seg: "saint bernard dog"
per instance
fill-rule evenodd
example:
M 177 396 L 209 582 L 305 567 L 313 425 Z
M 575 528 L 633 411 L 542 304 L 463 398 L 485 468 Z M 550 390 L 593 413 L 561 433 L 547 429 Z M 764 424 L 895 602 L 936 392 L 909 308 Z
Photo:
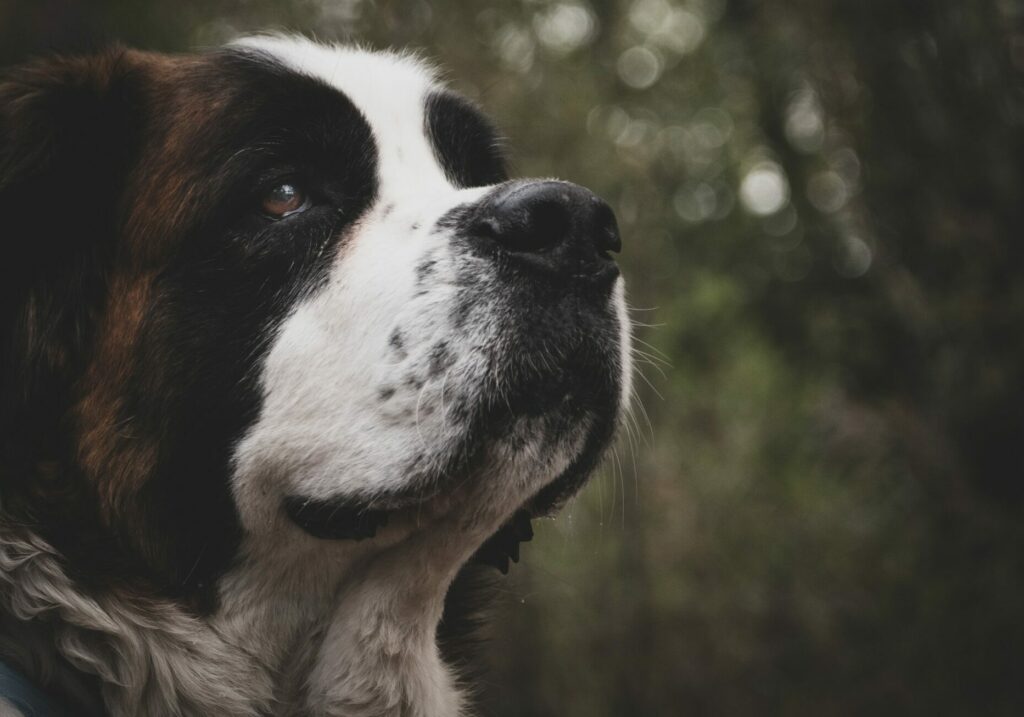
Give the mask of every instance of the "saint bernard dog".
M 175 56 L 117 49 L 94 55 L 43 59 L 4 72 L 0 89 L 0 661 L 78 714 L 240 716 L 246 715 L 445 716 L 469 711 L 461 661 L 447 638 L 469 619 L 466 595 L 486 565 L 506 567 L 530 532 L 530 518 L 551 513 L 580 488 L 614 435 L 631 393 L 630 337 L 622 277 L 611 255 L 621 248 L 610 206 L 583 187 L 556 179 L 509 179 L 497 132 L 472 103 L 444 87 L 433 70 L 411 56 L 324 45 L 295 37 L 260 36 L 204 54 Z

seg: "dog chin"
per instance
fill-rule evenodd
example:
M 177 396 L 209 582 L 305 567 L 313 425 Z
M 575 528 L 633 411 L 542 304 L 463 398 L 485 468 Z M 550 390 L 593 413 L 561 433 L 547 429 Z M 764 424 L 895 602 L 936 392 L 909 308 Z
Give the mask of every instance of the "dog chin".
M 542 489 L 568 480 L 572 467 L 580 462 L 595 429 L 593 420 L 581 417 L 570 387 L 553 390 L 553 406 L 537 414 L 538 400 L 524 391 L 517 397 L 481 397 L 477 407 L 478 417 L 458 444 L 430 458 L 421 457 L 408 471 L 416 480 L 395 489 L 366 494 L 340 494 L 318 497 L 293 493 L 283 496 L 282 507 L 289 520 L 315 539 L 365 541 L 400 526 L 407 530 L 422 529 L 447 516 L 458 515 L 460 522 L 496 530 L 518 512 L 528 518 L 549 510 L 522 510 Z M 499 402 L 506 412 L 522 402 L 529 402 L 531 413 L 494 418 Z M 439 466 L 431 472 L 424 471 L 423 464 Z
M 413 525 L 402 516 L 411 515 L 422 525 L 451 512 L 496 529 L 524 505 L 532 516 L 548 512 L 577 490 L 610 439 L 621 404 L 616 320 L 602 307 L 582 302 L 573 313 L 564 307 L 548 307 L 548 322 L 531 324 L 523 317 L 533 312 L 520 301 L 518 314 L 507 304 L 476 309 L 495 320 L 473 322 L 464 332 L 418 338 L 407 320 L 387 341 L 393 358 L 370 414 L 359 417 L 374 429 L 357 434 L 346 427 L 353 421 L 340 413 L 316 414 L 299 440 L 306 448 L 300 461 L 295 451 L 273 450 L 275 457 L 294 456 L 277 471 L 288 478 L 271 487 L 290 522 L 317 539 L 367 541 L 384 531 L 394 534 L 396 523 Z M 390 434 L 391 451 L 381 452 L 360 442 L 365 434 Z M 328 438 L 318 446 L 309 439 L 317 434 Z M 256 433 L 252 445 L 264 445 Z

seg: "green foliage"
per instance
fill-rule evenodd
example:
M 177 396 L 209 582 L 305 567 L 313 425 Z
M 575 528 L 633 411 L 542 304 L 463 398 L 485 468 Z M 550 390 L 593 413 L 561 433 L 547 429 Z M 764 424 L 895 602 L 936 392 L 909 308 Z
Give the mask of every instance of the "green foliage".
M 187 3 L 55 2 L 0 6 L 0 57 L 13 61 L 32 51 L 101 36 L 164 49 L 214 44 L 243 31 L 276 27 L 421 50 L 450 70 L 453 84 L 482 103 L 506 130 L 521 175 L 564 177 L 592 187 L 614 202 L 625 237 L 624 263 L 642 352 L 635 420 L 603 472 L 558 520 L 545 524 L 506 586 L 481 708 L 491 715 L 1017 714 L 1024 705 L 1022 500 L 1024 496 L 1024 285 L 1021 281 L 1024 175 L 1021 7 L 1013 2 L 882 0 L 826 3 L 809 0 L 429 0 L 308 0 Z

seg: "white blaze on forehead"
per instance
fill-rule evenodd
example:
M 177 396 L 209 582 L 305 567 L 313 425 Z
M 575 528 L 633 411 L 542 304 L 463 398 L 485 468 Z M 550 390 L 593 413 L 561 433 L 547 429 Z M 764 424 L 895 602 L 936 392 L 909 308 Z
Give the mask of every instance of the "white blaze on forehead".
M 297 72 L 320 80 L 344 93 L 361 112 L 371 127 L 376 144 L 381 199 L 387 201 L 414 194 L 421 197 L 432 190 L 450 192 L 452 188 L 438 162 L 426 132 L 425 102 L 431 92 L 441 87 L 433 69 L 409 54 L 370 51 L 355 47 L 319 44 L 300 37 L 276 36 L 259 36 L 239 40 L 235 45 L 265 52 Z

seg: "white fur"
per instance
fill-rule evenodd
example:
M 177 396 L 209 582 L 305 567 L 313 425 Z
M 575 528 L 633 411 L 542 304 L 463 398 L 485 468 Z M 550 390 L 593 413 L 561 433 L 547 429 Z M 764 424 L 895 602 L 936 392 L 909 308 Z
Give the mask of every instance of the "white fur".
M 489 189 L 456 190 L 444 176 L 424 131 L 423 101 L 436 84 L 433 75 L 406 57 L 326 47 L 280 38 L 261 38 L 244 44 L 273 54 L 298 71 L 318 77 L 344 92 L 369 121 L 379 152 L 379 201 L 348 235 L 326 287 L 296 309 L 284 323 L 265 364 L 262 413 L 236 451 L 235 493 L 246 529 L 253 570 L 265 571 L 270 562 L 293 564 L 305 552 L 321 591 L 336 586 L 332 619 L 310 677 L 309 705 L 315 714 L 364 716 L 394 714 L 431 716 L 458 714 L 460 702 L 453 677 L 439 659 L 434 637 L 447 587 L 459 566 L 523 501 L 563 471 L 579 445 L 543 446 L 543 425 L 523 426 L 535 447 L 508 456 L 496 445 L 490 467 L 493 480 L 448 493 L 398 521 L 367 545 L 326 545 L 302 535 L 281 517 L 280 500 L 288 493 L 311 497 L 358 496 L 364 500 L 409 486 L 418 474 L 436 470 L 459 444 L 464 428 L 454 424 L 445 409 L 466 392 L 479 392 L 489 380 L 489 355 L 501 341 L 500 299 L 475 308 L 471 332 L 451 325 L 461 277 L 469 275 L 486 288 L 494 269 L 484 261 L 456 252 L 447 232 L 436 231 L 437 220 L 453 207 L 478 201 Z M 430 350 L 443 340 L 454 354 L 452 364 L 440 375 L 428 374 Z M 428 291 L 416 286 L 416 267 L 429 259 L 434 264 Z M 395 331 L 402 337 L 401 351 L 388 345 Z M 395 392 L 382 402 L 381 391 Z
M 431 232 L 438 218 L 453 207 L 479 199 L 487 189 L 456 190 L 445 178 L 424 131 L 424 99 L 436 85 L 432 74 L 406 56 L 319 45 L 295 38 L 263 37 L 244 40 L 241 45 L 270 53 L 298 71 L 315 76 L 344 91 L 369 122 L 378 150 L 379 199 L 350 233 L 326 289 L 297 308 L 284 324 L 268 358 L 263 376 L 264 402 L 261 417 L 237 450 L 236 497 L 244 504 L 243 518 L 249 531 L 261 532 L 279 510 L 280 489 L 258 506 L 249 504 L 253 497 L 265 495 L 252 482 L 285 478 L 292 492 L 322 499 L 340 493 L 366 498 L 403 486 L 415 456 L 426 448 L 446 443 L 444 415 L 421 410 L 440 401 L 441 382 L 426 380 L 427 356 L 433 341 L 450 335 L 448 323 L 455 292 L 455 261 L 445 236 Z M 449 375 L 452 390 L 484 370 L 473 347 L 462 343 L 463 354 Z M 416 297 L 415 268 L 429 256 L 435 258 L 437 275 L 432 292 Z M 388 339 L 397 328 L 408 345 L 404 352 L 388 351 Z M 422 389 L 403 389 L 402 382 L 413 375 L 427 381 Z M 380 391 L 395 389 L 394 401 L 379 401 Z M 494 337 L 479 335 L 481 344 Z

